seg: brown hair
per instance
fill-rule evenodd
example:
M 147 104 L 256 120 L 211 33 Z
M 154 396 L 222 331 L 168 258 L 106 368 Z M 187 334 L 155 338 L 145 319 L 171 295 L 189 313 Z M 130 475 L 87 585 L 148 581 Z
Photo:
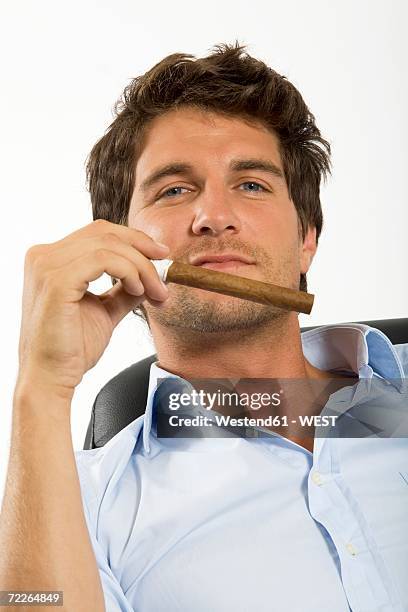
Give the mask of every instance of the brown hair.
M 104 135 L 93 147 L 86 161 L 87 186 L 90 193 L 94 219 L 104 219 L 127 226 L 129 208 L 134 186 L 135 169 L 145 129 L 152 119 L 176 107 L 187 106 L 260 122 L 278 136 L 283 167 L 289 194 L 296 208 L 303 240 L 309 225 L 315 226 L 317 242 L 322 229 L 323 218 L 320 200 L 320 182 L 330 171 L 330 145 L 322 136 L 315 123 L 315 119 L 298 91 L 286 78 L 244 51 L 245 46 L 236 43 L 215 45 L 210 55 L 199 59 L 190 54 L 175 53 L 167 56 L 143 75 L 135 78 L 125 88 L 121 97 L 114 105 L 115 118 Z M 300 290 L 307 291 L 306 274 L 300 276 Z M 141 306 L 135 312 L 147 320 L 146 310 Z

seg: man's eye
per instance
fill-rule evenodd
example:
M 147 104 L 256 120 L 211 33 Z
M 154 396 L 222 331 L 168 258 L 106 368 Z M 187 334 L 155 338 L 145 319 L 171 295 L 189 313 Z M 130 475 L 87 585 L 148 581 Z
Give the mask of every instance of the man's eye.
M 179 190 L 190 191 L 189 189 L 181 186 L 174 186 L 165 191 L 160 195 L 159 195 L 158 199 L 164 198 L 172 198 L 178 195 L 183 195 Z M 248 181 L 241 183 L 240 187 L 243 185 L 251 186 L 247 191 L 256 193 L 262 191 L 268 191 L 262 185 L 254 181 Z
M 180 195 L 180 193 L 176 193 L 177 190 L 181 190 L 183 189 L 189 191 L 187 188 L 179 186 L 175 186 L 170 188 L 164 192 L 159 196 L 159 199 L 163 197 L 170 197 L 170 198 L 177 195 Z
M 255 190 L 253 187 L 260 187 L 262 191 L 266 191 L 266 190 L 263 186 L 256 182 L 252 181 L 246 181 L 248 182 L 244 182 L 239 186 L 244 185 L 248 185 L 252 187 L 249 190 L 251 192 L 259 192 L 260 190 L 255 188 Z

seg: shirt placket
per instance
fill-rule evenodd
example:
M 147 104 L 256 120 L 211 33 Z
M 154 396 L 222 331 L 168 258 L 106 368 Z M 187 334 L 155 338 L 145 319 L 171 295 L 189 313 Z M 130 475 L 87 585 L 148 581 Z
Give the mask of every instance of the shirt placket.
M 390 576 L 363 514 L 342 475 L 337 446 L 342 439 L 330 438 L 315 438 L 313 463 L 308 480 L 309 508 L 312 517 L 324 526 L 333 541 L 340 559 L 343 585 L 350 605 L 353 612 L 380 611 L 404 611 L 398 599 Z M 327 403 L 326 408 L 334 409 L 337 403 L 335 399 Z M 352 404 L 357 406 L 359 399 L 357 393 Z

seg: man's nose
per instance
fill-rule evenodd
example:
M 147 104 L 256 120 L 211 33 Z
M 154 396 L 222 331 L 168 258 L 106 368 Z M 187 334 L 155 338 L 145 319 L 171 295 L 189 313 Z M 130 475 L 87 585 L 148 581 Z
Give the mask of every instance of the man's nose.
M 227 194 L 221 192 L 221 190 L 212 190 L 211 193 L 202 193 L 195 203 L 195 213 L 192 227 L 192 231 L 196 234 L 202 234 L 217 235 L 221 233 L 225 230 L 235 233 L 239 232 L 241 228 L 241 222 L 234 208 L 233 203 L 230 199 Z

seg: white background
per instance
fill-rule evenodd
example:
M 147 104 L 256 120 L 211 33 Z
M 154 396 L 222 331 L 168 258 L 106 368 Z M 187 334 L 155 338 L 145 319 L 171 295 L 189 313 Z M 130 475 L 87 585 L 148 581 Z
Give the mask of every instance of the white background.
M 0 495 L 1 499 L 7 462 L 13 390 L 17 373 L 17 360 L 24 253 L 31 244 L 56 241 L 92 220 L 89 196 L 85 187 L 85 158 L 113 119 L 112 106 L 132 78 L 140 75 L 170 52 L 185 52 L 200 56 L 208 53 L 215 43 L 240 41 L 253 54 L 289 78 L 299 89 L 317 119 L 317 124 L 333 146 L 333 176 L 322 192 L 324 227 L 312 270 L 308 275 L 309 291 L 317 295 L 312 316 L 300 315 L 300 325 L 307 325 L 408 316 L 406 279 L 408 214 L 407 199 L 407 137 L 408 79 L 407 4 L 405 0 L 265 1 L 229 0 L 136 2 L 131 0 L 11 1 L 2 3 L 0 26 L 1 77 L 1 169 L 0 196 L 2 216 L 0 269 L 2 282 L 1 302 L 0 471 Z M 81 448 L 95 395 L 108 379 L 132 363 L 156 351 L 144 327 L 131 313 L 121 322 L 99 363 L 85 376 L 73 399 L 72 426 L 74 448 Z M 111 285 L 105 276 L 90 287 L 99 293 Z

